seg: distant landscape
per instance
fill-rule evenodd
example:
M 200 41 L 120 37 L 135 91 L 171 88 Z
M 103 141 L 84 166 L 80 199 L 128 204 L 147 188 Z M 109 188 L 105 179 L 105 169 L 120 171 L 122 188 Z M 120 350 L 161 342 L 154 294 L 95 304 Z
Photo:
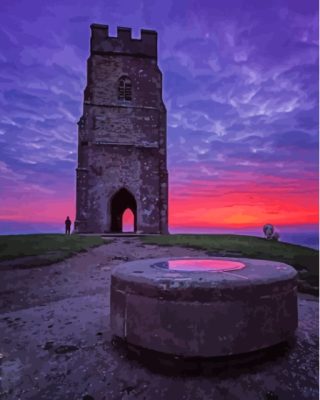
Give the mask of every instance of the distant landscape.
M 293 226 L 276 226 L 276 227 L 280 234 L 280 241 L 309 247 L 315 249 L 319 249 L 319 232 L 318 225 L 314 224 L 309 225 Z M 62 218 L 61 224 L 55 223 L 44 223 L 34 222 L 30 223 L 26 222 L 4 221 L 0 221 L 0 235 L 21 234 L 48 233 L 64 233 L 64 223 Z M 170 227 L 170 233 L 188 233 L 199 234 L 203 233 L 218 234 L 236 234 L 263 237 L 262 228 L 258 227 L 231 229 L 233 228 L 212 228 Z

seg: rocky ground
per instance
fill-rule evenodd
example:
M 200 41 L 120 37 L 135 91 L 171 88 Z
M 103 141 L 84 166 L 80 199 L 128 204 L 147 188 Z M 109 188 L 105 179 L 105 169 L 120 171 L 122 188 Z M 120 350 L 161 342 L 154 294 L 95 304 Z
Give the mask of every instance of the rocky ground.
M 196 400 L 200 399 L 229 400 L 255 400 L 270 399 L 289 400 L 318 399 L 318 299 L 310 295 L 299 294 L 299 324 L 294 345 L 275 355 L 239 366 L 214 368 L 208 373 L 193 372 L 188 374 L 152 370 L 135 360 L 127 358 L 122 350 L 112 345 L 109 326 L 109 299 L 110 273 L 114 267 L 125 260 L 172 256 L 204 256 L 204 252 L 176 247 L 161 247 L 142 244 L 139 238 L 127 238 L 123 237 L 62 262 L 50 266 L 27 269 L 13 269 L 0 271 L 0 400 L 116 400 L 143 399 L 148 400 L 175 399 Z

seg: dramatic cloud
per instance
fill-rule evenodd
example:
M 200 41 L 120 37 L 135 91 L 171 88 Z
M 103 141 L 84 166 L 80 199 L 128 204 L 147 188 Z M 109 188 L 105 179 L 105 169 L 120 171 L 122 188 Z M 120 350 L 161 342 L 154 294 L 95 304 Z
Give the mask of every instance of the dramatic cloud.
M 227 0 L 216 2 L 210 0 L 116 1 L 96 0 L 92 2 L 65 0 L 50 2 L 39 0 L 11 0 L 0 4 L 0 186 L 0 220 L 57 222 L 69 214 L 74 216 L 75 200 L 75 172 L 77 152 L 77 122 L 81 114 L 84 87 L 86 82 L 86 60 L 89 54 L 89 25 L 93 22 L 110 24 L 111 34 L 115 34 L 116 26 L 132 26 L 134 36 L 139 37 L 141 28 L 157 29 L 159 38 L 159 62 L 164 78 L 164 98 L 168 112 L 168 162 L 170 182 L 170 226 L 229 226 L 260 225 L 267 221 L 282 224 L 316 223 L 318 216 L 317 204 L 318 174 L 318 4 L 316 0 L 271 0 L 267 2 L 252 0 Z

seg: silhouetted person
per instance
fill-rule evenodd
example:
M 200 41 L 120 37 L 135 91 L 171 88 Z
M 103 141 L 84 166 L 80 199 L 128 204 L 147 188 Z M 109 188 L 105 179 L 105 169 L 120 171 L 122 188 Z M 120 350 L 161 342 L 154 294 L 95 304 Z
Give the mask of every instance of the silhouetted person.
M 70 235 L 71 221 L 69 217 L 68 215 L 65 221 L 65 233 L 66 235 Z

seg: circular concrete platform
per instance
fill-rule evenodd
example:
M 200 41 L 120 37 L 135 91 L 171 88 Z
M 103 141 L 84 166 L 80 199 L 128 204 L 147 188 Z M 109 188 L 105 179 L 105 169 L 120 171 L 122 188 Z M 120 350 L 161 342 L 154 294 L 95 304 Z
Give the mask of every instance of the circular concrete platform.
M 158 352 L 186 357 L 217 357 L 241 354 L 263 349 L 291 339 L 297 326 L 297 289 L 296 280 L 297 272 L 291 266 L 281 263 L 270 261 L 239 258 L 235 259 L 210 258 L 204 259 L 170 259 L 166 258 L 134 261 L 117 266 L 112 272 L 111 285 L 111 327 L 112 335 L 123 340 L 129 344 Z

